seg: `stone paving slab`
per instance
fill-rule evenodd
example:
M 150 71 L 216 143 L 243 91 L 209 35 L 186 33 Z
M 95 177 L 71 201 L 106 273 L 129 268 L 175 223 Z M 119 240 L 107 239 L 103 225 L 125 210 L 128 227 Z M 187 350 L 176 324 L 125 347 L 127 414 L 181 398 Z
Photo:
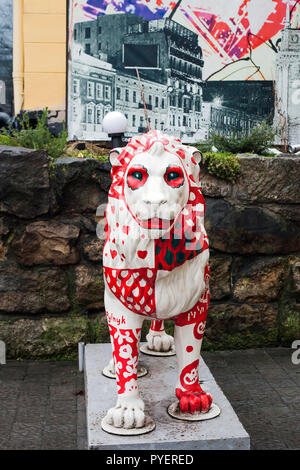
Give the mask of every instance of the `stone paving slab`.
M 73 449 L 87 449 L 84 385 L 83 374 L 78 372 L 78 361 L 18 361 L 8 360 L 6 365 L 0 365 L 0 449 L 15 449 L 19 450 L 34 449 Z M 267 348 L 238 351 L 204 352 L 203 357 L 211 372 L 229 400 L 244 427 L 251 437 L 251 449 L 300 449 L 300 365 L 293 365 L 291 361 L 292 350 L 285 348 Z M 66 395 L 55 404 L 55 397 L 50 398 L 50 389 L 51 385 L 66 386 Z M 71 424 L 66 434 L 65 424 Z M 279 374 L 271 374 L 273 367 Z M 75 396 L 72 390 L 79 394 Z
M 167 414 L 167 407 L 176 400 L 174 392 L 177 375 L 177 368 L 176 357 L 154 357 L 140 354 L 140 363 L 148 369 L 148 374 L 139 380 L 139 390 L 145 402 L 145 409 L 149 416 L 155 420 L 156 428 L 150 433 L 137 436 L 121 436 L 108 434 L 101 429 L 101 422 L 108 409 L 115 405 L 117 397 L 116 381 L 103 376 L 102 371 L 112 357 L 111 344 L 88 344 L 85 348 L 85 385 L 87 410 L 88 445 L 90 449 L 111 450 L 139 449 L 148 450 L 248 450 L 250 446 L 249 436 L 238 419 L 229 402 L 216 383 L 212 375 L 202 359 L 199 367 L 203 390 L 210 392 L 215 402 L 221 410 L 221 415 L 211 420 L 196 422 L 190 422 L 173 419 Z

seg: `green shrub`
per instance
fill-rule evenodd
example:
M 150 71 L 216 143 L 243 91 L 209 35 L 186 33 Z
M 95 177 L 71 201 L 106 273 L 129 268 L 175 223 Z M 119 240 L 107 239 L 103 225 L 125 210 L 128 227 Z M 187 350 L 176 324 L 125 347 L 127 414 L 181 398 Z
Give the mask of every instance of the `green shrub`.
M 66 155 L 66 156 L 71 157 L 88 158 L 92 158 L 101 161 L 108 161 L 109 156 L 107 152 L 107 155 L 97 155 L 93 153 L 92 153 L 88 150 L 81 150 L 83 151 L 69 152 Z
M 275 131 L 265 121 L 263 123 L 253 128 L 249 136 L 237 137 L 237 135 L 233 135 L 232 137 L 227 137 L 221 136 L 213 132 L 210 137 L 210 143 L 216 147 L 220 152 L 227 152 L 235 154 L 240 153 L 255 153 L 260 154 L 265 153 L 267 148 L 273 144 L 275 135 Z
M 1 131 L 4 133 L 0 137 L 0 144 L 5 145 L 21 146 L 22 147 L 38 150 L 42 149 L 47 151 L 50 156 L 56 159 L 64 153 L 67 141 L 67 131 L 64 125 L 62 130 L 57 137 L 53 136 L 49 130 L 47 123 L 48 110 L 47 108 L 43 110 L 42 115 L 37 117 L 37 124 L 35 128 L 31 127 L 28 114 L 24 113 L 20 121 L 21 130 L 10 128 L 9 131 Z
M 203 160 L 204 164 L 207 168 L 209 173 L 222 179 L 227 180 L 234 182 L 240 172 L 240 164 L 236 155 L 234 155 L 227 153 L 220 153 L 208 152 L 203 154 Z
M 9 135 L 3 134 L 0 133 L 0 145 L 15 146 L 16 144 L 14 140 Z
M 208 141 L 202 142 L 198 142 L 194 144 L 191 144 L 195 147 L 203 154 L 203 153 L 210 152 L 213 144 L 212 143 L 209 139 Z

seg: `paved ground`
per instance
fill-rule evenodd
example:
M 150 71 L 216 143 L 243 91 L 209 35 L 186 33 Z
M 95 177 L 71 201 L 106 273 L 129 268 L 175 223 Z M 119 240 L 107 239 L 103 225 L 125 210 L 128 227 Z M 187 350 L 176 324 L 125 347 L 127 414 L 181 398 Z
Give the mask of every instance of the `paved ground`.
M 64 362 L 8 361 L 8 365 L 0 366 L 0 449 L 86 449 L 86 431 L 83 375 L 77 371 L 77 362 Z M 231 402 L 241 421 L 250 435 L 253 449 L 300 449 L 300 365 L 293 365 L 291 361 L 291 350 L 279 348 L 239 351 L 230 351 L 215 353 L 204 353 L 203 357 L 226 395 Z

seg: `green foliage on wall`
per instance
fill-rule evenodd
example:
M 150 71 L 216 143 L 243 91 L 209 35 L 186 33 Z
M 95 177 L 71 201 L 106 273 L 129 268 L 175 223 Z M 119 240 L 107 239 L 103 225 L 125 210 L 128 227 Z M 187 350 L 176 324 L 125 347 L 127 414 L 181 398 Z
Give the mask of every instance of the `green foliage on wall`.
M 208 153 L 203 154 L 203 161 L 208 170 L 209 173 L 222 179 L 227 180 L 233 182 L 235 181 L 240 172 L 240 164 L 238 159 L 236 156 L 226 152 L 222 153 L 206 152 Z
M 265 122 L 253 128 L 249 135 L 246 135 L 242 137 L 238 137 L 236 134 L 231 137 L 227 137 L 221 136 L 213 132 L 210 137 L 211 144 L 215 146 L 220 152 L 228 152 L 233 154 L 244 153 L 254 153 L 262 155 L 262 154 L 266 153 L 268 148 L 273 145 L 275 134 L 275 130 Z
M 50 131 L 47 122 L 48 110 L 46 107 L 40 116 L 37 114 L 37 125 L 33 128 L 30 123 L 29 115 L 25 112 L 20 120 L 20 130 L 13 129 L 12 127 L 8 130 L 2 130 L 2 134 L 0 134 L 0 145 L 20 146 L 23 147 L 38 150 L 46 150 L 50 156 L 54 158 L 58 158 L 64 153 L 67 141 L 67 131 L 65 127 L 63 129 L 58 135 L 57 137 L 53 136 Z

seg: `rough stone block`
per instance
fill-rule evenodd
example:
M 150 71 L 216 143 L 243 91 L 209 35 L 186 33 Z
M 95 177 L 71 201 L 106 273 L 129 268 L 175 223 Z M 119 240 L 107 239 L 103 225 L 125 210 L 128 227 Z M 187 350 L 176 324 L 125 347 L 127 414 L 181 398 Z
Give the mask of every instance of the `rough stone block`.
M 46 152 L 42 150 L 34 150 L 18 147 L 0 146 L 0 212 L 11 214 L 21 218 L 25 218 L 32 219 L 48 212 L 50 207 L 50 189 L 48 165 L 49 163 L 49 158 Z
M 53 221 L 38 221 L 26 226 L 25 232 L 19 241 L 12 243 L 16 258 L 21 264 L 28 266 L 51 263 L 55 265 L 74 264 L 78 262 L 79 258 L 79 254 L 75 244 L 79 236 L 80 229 L 73 225 L 65 224 Z

